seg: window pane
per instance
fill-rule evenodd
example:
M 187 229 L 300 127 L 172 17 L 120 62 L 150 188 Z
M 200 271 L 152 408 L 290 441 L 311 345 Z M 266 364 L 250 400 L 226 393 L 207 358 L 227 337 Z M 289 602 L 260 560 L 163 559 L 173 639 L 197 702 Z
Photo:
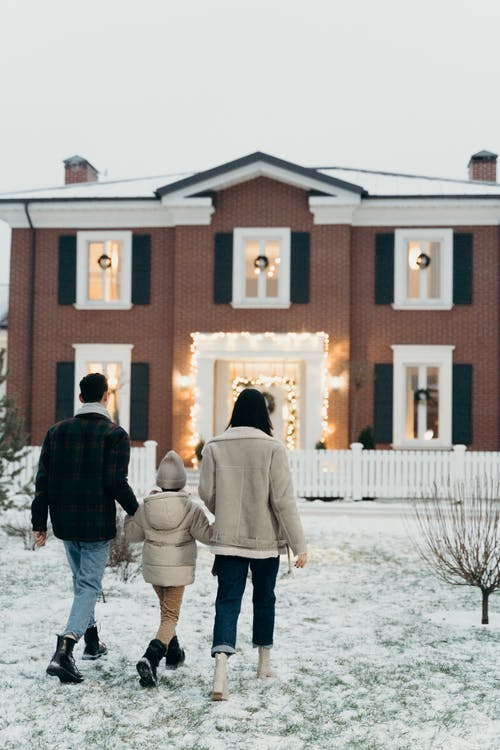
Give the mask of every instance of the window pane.
M 117 241 L 111 240 L 105 243 L 106 249 L 106 254 L 111 260 L 111 264 L 109 268 L 104 271 L 106 284 L 106 290 L 105 301 L 119 301 L 120 297 L 121 254 L 121 243 Z
M 415 400 L 415 393 L 418 389 L 418 367 L 406 367 L 406 424 L 405 435 L 406 439 L 415 439 L 418 435 L 418 412 L 417 403 Z
M 440 297 L 440 242 L 430 242 L 428 245 L 427 253 L 431 259 L 431 262 L 426 270 L 427 278 L 427 297 L 436 299 Z
M 277 297 L 278 295 L 279 286 L 280 254 L 280 245 L 279 241 L 267 241 L 265 244 L 265 253 L 268 259 L 268 265 L 265 270 L 266 276 L 266 297 Z
M 87 374 L 98 372 L 105 375 L 108 381 L 108 399 L 106 407 L 113 421 L 119 424 L 119 396 L 121 384 L 121 364 L 117 362 L 87 362 Z
M 260 253 L 260 243 L 256 241 L 247 240 L 245 244 L 245 263 L 246 273 L 245 296 L 248 298 L 256 298 L 258 295 L 258 285 L 260 273 L 258 268 L 255 267 L 255 261 Z
M 408 288 L 407 295 L 409 299 L 419 299 L 420 295 L 420 267 L 417 262 L 417 259 L 422 252 L 422 247 L 420 242 L 412 241 L 407 243 L 408 273 L 407 282 Z
M 89 242 L 88 267 L 88 299 L 91 301 L 120 301 L 121 250 L 121 242 L 110 240 L 105 242 Z M 110 265 L 103 268 L 99 261 L 103 256 L 107 256 L 107 261 Z
M 427 390 L 429 394 L 429 398 L 426 402 L 427 415 L 426 432 L 424 436 L 425 439 L 435 439 L 439 437 L 439 368 L 427 368 Z
M 88 246 L 88 299 L 94 301 L 103 299 L 103 272 L 101 267 L 98 262 L 99 258 L 103 255 L 104 247 L 103 243 L 99 242 L 90 242 Z

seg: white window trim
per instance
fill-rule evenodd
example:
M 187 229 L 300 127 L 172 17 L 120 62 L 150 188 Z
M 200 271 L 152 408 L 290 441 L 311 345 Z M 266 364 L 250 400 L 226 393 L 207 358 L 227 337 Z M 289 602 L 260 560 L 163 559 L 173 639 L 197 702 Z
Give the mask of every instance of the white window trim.
M 395 230 L 394 281 L 394 298 L 393 309 L 418 310 L 450 310 L 453 306 L 453 230 L 449 228 L 424 229 L 411 228 Z M 419 240 L 439 242 L 441 247 L 440 272 L 441 276 L 439 285 L 441 292 L 440 300 L 423 300 L 419 302 L 414 300 L 409 300 L 407 296 L 407 263 L 406 242 Z
M 232 306 L 236 308 L 260 308 L 285 309 L 290 307 L 290 268 L 291 246 L 291 232 L 290 228 L 265 227 L 267 228 L 235 228 L 233 234 L 233 271 Z M 246 260 L 244 250 L 246 240 L 279 240 L 281 248 L 279 278 L 279 292 L 277 297 L 257 300 L 245 296 L 246 288 Z
M 452 445 L 452 364 L 454 345 L 414 345 L 393 345 L 393 364 L 394 368 L 393 399 L 393 448 L 398 449 L 408 448 L 431 449 L 450 449 Z M 405 435 L 406 409 L 406 368 L 410 366 L 420 366 L 439 367 L 439 438 L 429 440 L 407 439 Z
M 87 362 L 118 362 L 121 367 L 120 406 L 120 424 L 128 433 L 130 421 L 130 400 L 131 392 L 130 388 L 131 374 L 131 354 L 134 344 L 72 344 L 75 351 L 75 371 L 74 400 L 75 412 L 81 405 L 79 398 L 79 382 L 87 372 Z
M 131 309 L 132 305 L 131 298 L 132 252 L 132 232 L 96 231 L 78 231 L 77 236 L 77 271 L 76 302 L 73 306 L 77 309 L 93 309 L 120 310 Z M 121 261 L 122 266 L 120 282 L 121 294 L 121 299 L 115 302 L 93 301 L 88 301 L 88 243 L 105 241 L 107 240 L 115 240 L 120 242 L 122 254 Z

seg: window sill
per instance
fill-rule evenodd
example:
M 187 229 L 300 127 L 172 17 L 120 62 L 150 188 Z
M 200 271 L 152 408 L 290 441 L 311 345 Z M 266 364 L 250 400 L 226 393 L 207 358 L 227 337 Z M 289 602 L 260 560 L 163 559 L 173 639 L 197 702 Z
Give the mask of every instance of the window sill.
M 255 302 L 244 301 L 240 302 L 230 302 L 231 306 L 236 309 L 287 309 L 291 307 L 291 302 L 269 302 L 271 301 Z
M 78 310 L 128 310 L 133 307 L 133 303 L 100 303 L 90 304 L 74 303 L 74 308 Z
M 423 311 L 427 310 L 429 311 L 433 311 L 442 310 L 440 311 L 451 310 L 453 307 L 453 303 L 423 303 L 419 304 L 411 303 L 392 303 L 391 307 L 395 310 L 400 310 Z

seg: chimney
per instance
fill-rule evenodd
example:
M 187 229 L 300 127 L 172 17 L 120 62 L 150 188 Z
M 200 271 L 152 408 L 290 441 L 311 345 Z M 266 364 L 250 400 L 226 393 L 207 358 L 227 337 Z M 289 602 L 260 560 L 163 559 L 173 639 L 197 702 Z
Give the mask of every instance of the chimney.
M 472 155 L 468 164 L 469 176 L 469 180 L 493 182 L 496 182 L 496 170 L 497 154 L 484 150 Z
M 83 183 L 90 182 L 96 182 L 98 179 L 98 171 L 87 160 L 82 157 L 76 155 L 64 160 L 65 174 L 65 184 Z

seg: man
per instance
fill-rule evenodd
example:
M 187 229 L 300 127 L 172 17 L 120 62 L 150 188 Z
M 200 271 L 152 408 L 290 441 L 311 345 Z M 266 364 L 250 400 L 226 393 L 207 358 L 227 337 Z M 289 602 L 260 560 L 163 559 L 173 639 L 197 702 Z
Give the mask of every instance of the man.
M 83 404 L 74 417 L 57 423 L 49 429 L 43 443 L 36 480 L 36 492 L 31 508 L 35 544 L 40 547 L 45 546 L 47 531 L 47 518 L 49 510 L 54 534 L 63 541 L 73 577 L 74 598 L 68 620 L 62 635 L 57 635 L 57 648 L 46 671 L 49 675 L 58 676 L 61 682 L 80 682 L 84 679 L 73 660 L 73 647 L 83 635 L 85 640 L 84 659 L 97 659 L 107 652 L 105 644 L 99 641 L 94 609 L 101 591 L 102 579 L 109 554 L 110 541 L 116 534 L 116 500 L 129 515 L 134 515 L 139 505 L 126 479 L 130 453 L 129 438 L 124 429 L 112 422 L 106 409 L 108 386 L 106 378 L 101 373 L 91 373 L 80 381 L 80 402 Z

